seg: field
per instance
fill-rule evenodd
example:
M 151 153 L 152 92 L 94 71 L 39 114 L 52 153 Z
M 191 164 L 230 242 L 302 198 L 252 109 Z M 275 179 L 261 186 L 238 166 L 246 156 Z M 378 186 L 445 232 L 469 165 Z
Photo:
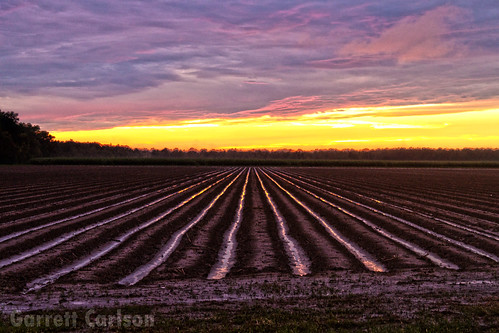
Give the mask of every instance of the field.
M 178 327 L 174 320 L 189 318 L 189 326 L 218 324 L 213 318 L 232 318 L 242 310 L 255 315 L 245 321 L 263 317 L 254 326 L 276 325 L 291 312 L 298 318 L 334 318 L 329 327 L 344 329 L 411 323 L 428 315 L 442 314 L 445 322 L 463 319 L 463 314 L 472 312 L 470 325 L 492 331 L 499 326 L 499 170 L 463 168 L 383 168 L 159 166 L 5 166 L 0 168 L 0 301 L 2 313 L 91 308 L 143 307 L 169 320 L 162 324 L 168 329 Z M 244 324 L 231 323 L 243 330 Z M 294 322 L 288 318 L 283 325 Z

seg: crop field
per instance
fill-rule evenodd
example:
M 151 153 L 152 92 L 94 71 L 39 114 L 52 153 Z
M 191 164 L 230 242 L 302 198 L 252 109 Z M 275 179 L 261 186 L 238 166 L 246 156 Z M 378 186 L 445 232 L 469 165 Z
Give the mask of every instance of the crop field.
M 0 287 L 3 312 L 95 305 L 102 306 L 129 304 L 192 304 L 205 301 L 222 301 L 233 302 L 280 297 L 289 299 L 306 295 L 316 286 L 322 296 L 353 293 L 360 286 L 372 296 L 405 291 L 412 282 L 420 287 L 422 281 L 428 281 L 443 288 L 439 291 L 452 293 L 461 291 L 479 297 L 497 297 L 499 264 L 499 170 L 488 169 L 335 168 L 277 167 L 71 166 L 8 166 L 0 168 Z

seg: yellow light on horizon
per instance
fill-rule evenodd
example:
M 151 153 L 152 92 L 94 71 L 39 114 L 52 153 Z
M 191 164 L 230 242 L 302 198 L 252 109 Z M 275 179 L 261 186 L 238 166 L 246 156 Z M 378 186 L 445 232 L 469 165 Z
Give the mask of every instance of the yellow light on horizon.
M 253 117 L 198 119 L 192 119 L 162 124 L 116 127 L 108 129 L 77 131 L 64 131 L 51 133 L 59 140 L 69 140 L 126 145 L 136 148 L 174 148 L 187 149 L 191 148 L 222 149 L 234 148 L 247 150 L 260 148 L 275 149 L 285 148 L 306 150 L 335 148 L 339 149 L 350 148 L 416 147 L 449 148 L 480 147 L 499 148 L 499 109 L 478 109 L 466 104 L 427 104 L 423 105 L 368 107 L 333 110 L 325 112 L 312 112 L 308 114 L 289 117 L 275 117 L 268 115 Z

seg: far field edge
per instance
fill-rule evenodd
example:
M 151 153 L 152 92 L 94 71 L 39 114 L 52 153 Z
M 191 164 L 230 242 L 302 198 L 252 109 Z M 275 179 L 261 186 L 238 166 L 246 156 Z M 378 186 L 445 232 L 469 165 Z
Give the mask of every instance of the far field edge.
M 314 166 L 318 167 L 322 166 L 327 167 L 391 167 L 456 168 L 499 168 L 499 161 L 431 161 L 423 160 L 419 161 L 397 160 L 319 160 L 297 159 L 217 159 L 195 158 L 34 158 L 28 164 L 37 165 L 152 165 L 217 166 Z

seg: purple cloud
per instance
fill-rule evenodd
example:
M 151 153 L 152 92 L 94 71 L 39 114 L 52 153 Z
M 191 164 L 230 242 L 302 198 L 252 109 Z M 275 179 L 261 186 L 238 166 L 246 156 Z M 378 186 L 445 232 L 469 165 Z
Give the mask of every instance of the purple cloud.
M 219 116 L 239 116 L 245 112 L 267 112 L 281 115 L 353 105 L 382 105 L 392 103 L 446 102 L 496 98 L 499 79 L 497 54 L 499 46 L 499 14 L 496 1 L 454 1 L 451 6 L 444 0 L 418 2 L 359 0 L 354 1 L 340 0 L 319 2 L 299 1 L 232 1 L 228 2 L 136 0 L 83 1 L 35 0 L 7 0 L 0 3 L 0 107 L 20 112 L 26 120 L 46 124 L 49 129 L 103 127 L 138 122 Z

